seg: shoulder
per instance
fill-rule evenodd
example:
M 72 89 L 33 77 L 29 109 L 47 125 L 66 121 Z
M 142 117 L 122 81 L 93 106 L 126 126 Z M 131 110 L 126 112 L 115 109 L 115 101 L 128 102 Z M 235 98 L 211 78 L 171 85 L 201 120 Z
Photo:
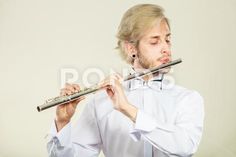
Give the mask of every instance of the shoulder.
M 176 102 L 180 105 L 182 106 L 184 103 L 184 107 L 186 105 L 190 106 L 195 105 L 204 107 L 203 106 L 204 102 L 203 98 L 198 91 L 185 88 L 181 86 L 177 85 L 176 84 L 173 88 L 172 96 L 173 94 L 176 98 Z
M 176 100 L 178 101 L 182 101 L 188 99 L 193 99 L 201 101 L 203 101 L 203 98 L 198 91 L 189 89 L 186 88 L 178 85 L 174 85 L 172 89 L 170 90 L 170 94 L 178 99 Z

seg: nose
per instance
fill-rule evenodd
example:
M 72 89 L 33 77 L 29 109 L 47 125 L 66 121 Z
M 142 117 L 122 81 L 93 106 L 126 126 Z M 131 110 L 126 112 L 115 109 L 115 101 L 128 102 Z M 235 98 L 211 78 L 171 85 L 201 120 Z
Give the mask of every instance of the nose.
M 171 51 L 170 44 L 165 41 L 164 42 L 163 40 L 162 45 L 161 53 L 165 55 L 170 55 L 171 53 Z

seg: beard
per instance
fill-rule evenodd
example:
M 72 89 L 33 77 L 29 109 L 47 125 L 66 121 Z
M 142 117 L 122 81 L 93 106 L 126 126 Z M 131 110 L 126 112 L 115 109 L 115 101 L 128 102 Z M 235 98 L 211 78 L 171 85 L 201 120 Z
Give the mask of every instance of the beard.
M 160 63 L 160 58 L 159 57 L 156 61 L 152 61 L 147 58 L 139 51 L 139 54 L 138 52 L 137 56 L 139 63 L 140 64 L 142 68 L 147 69 L 148 69 L 162 65 L 161 61 Z M 170 67 L 168 68 L 162 69 L 162 70 L 157 73 L 161 73 L 165 74 L 169 72 L 171 68 Z M 156 63 L 158 63 L 159 61 L 159 64 Z
M 142 68 L 147 69 L 151 68 L 153 65 L 151 62 L 152 61 L 149 61 L 146 57 L 142 55 L 143 54 L 139 52 L 137 55 L 138 60 L 140 65 L 141 65 Z

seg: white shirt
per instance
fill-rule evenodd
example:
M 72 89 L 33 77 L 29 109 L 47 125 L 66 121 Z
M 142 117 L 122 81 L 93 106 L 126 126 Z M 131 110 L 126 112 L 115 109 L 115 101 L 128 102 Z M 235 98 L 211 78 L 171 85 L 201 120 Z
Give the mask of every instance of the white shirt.
M 143 80 L 136 79 L 125 83 L 124 87 L 127 98 L 130 103 L 138 108 L 138 111 L 135 124 L 130 119 L 120 112 L 114 109 L 111 101 L 104 90 L 97 92 L 91 101 L 87 104 L 76 125 L 72 128 L 70 123 L 65 126 L 58 134 L 54 122 L 49 134 L 51 138 L 47 146 L 50 157 L 97 157 L 101 149 L 106 157 L 143 157 L 144 149 L 144 141 L 148 142 L 152 144 L 154 157 L 173 157 L 175 156 L 188 157 L 195 153 L 198 147 L 201 138 L 203 127 L 204 112 L 203 99 L 196 91 L 191 91 L 179 86 L 170 83 L 168 79 L 153 82 L 143 85 Z

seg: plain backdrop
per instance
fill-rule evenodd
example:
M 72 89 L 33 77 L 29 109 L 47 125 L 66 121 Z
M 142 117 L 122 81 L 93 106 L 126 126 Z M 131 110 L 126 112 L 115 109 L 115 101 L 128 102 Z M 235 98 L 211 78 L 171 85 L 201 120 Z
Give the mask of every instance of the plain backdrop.
M 77 0 L 0 0 L 0 157 L 43 157 L 47 156 L 45 137 L 53 121 L 55 114 L 54 108 L 38 113 L 35 107 L 43 103 L 45 99 L 59 95 L 62 81 L 62 71 L 72 68 L 73 76 L 78 75 L 75 82 L 80 83 L 83 79 L 84 74 L 88 69 L 98 69 L 107 75 L 111 69 L 120 73 L 124 67 L 128 67 L 121 59 L 115 49 L 116 45 L 116 31 L 122 16 L 126 10 L 136 4 L 145 3 L 159 4 L 166 10 L 166 14 L 171 23 L 173 52 L 174 58 L 182 58 L 184 62 L 173 69 L 176 83 L 187 88 L 197 90 L 204 98 L 206 115 L 204 124 L 204 132 L 200 146 L 194 157 L 236 157 L 236 151 L 236 85 L 235 81 L 236 77 L 235 63 L 236 51 L 236 0 L 146 0 L 115 1 L 105 0 L 101 1 L 89 0 L 85 1 Z M 90 83 L 99 80 L 96 73 L 92 70 Z M 73 120 L 78 117 L 86 101 L 83 101 Z

